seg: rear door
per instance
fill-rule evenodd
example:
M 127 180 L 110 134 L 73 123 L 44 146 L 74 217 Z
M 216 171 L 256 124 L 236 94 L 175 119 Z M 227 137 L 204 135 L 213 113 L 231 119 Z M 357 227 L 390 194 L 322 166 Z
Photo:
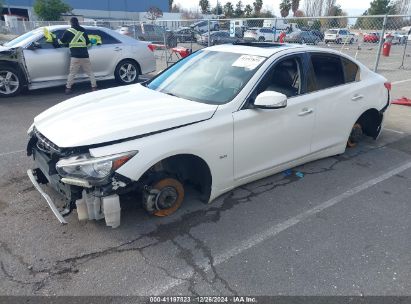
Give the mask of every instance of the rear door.
M 349 60 L 334 54 L 322 53 L 312 53 L 308 55 L 310 58 L 310 71 L 308 74 L 308 92 L 316 101 L 316 123 L 314 129 L 311 147 L 313 152 L 317 152 L 323 150 L 338 147 L 346 144 L 351 128 L 362 112 L 361 104 L 365 99 L 365 95 L 359 79 L 359 69 L 357 65 Z
M 115 38 L 104 31 L 97 29 L 86 30 L 88 35 L 97 35 L 101 37 L 102 45 L 94 45 L 89 48 L 89 53 L 93 71 L 96 77 L 102 77 L 114 75 L 114 71 L 116 64 L 120 61 L 122 57 L 123 49 L 125 45 Z M 78 77 L 86 77 L 86 75 L 81 75 Z

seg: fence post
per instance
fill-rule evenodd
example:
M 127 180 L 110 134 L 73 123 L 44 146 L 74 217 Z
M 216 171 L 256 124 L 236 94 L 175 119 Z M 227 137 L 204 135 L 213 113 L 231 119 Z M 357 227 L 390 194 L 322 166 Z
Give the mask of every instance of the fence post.
M 384 37 L 387 24 L 388 15 L 385 15 L 383 25 L 382 31 L 380 39 L 378 51 L 376 60 L 374 70 L 374 72 L 377 72 L 378 70 L 379 63 L 384 42 Z
M 208 47 L 210 47 L 211 34 L 210 36 L 211 33 L 210 32 L 210 19 L 208 19 Z
M 403 53 L 401 67 L 400 65 L 399 69 L 403 69 L 405 68 L 404 65 L 406 53 L 408 41 L 408 36 L 407 39 L 405 41 L 404 49 Z
M 275 23 L 274 28 L 275 26 L 274 32 L 273 43 L 277 42 L 276 41 L 277 29 L 277 18 L 275 19 Z

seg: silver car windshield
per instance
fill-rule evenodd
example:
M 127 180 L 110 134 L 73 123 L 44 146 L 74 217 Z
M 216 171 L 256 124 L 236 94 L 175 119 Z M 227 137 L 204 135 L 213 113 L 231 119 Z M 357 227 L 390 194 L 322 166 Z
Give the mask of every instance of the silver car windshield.
M 20 46 L 23 44 L 25 44 L 26 40 L 27 40 L 36 34 L 38 33 L 36 32 L 30 31 L 32 32 L 28 32 L 4 44 L 4 46 L 11 47 L 15 47 Z
M 235 53 L 211 51 L 199 51 L 178 62 L 148 83 L 147 88 L 182 98 L 203 103 L 212 104 L 225 104 L 232 100 L 241 90 L 264 62 L 267 58 L 259 56 Z

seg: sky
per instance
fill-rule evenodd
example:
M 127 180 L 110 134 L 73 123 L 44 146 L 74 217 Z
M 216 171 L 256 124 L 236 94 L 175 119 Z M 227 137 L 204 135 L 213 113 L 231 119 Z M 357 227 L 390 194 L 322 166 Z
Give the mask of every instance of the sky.
M 341 5 L 342 9 L 350 15 L 361 15 L 369 6 L 370 0 L 338 0 L 337 4 Z M 280 15 L 279 10 L 279 4 L 282 0 L 264 0 L 264 6 L 262 7 L 274 11 L 275 15 Z M 174 0 L 175 3 L 178 4 L 187 9 L 191 9 L 196 10 L 198 9 L 198 0 Z M 243 4 L 248 4 L 252 5 L 255 0 L 242 0 Z M 217 0 L 209 0 L 212 7 L 217 4 Z M 219 0 L 221 4 L 225 4 L 229 0 Z M 304 0 L 302 0 L 300 6 L 302 9 L 304 6 Z M 230 0 L 234 4 L 238 2 L 238 0 Z

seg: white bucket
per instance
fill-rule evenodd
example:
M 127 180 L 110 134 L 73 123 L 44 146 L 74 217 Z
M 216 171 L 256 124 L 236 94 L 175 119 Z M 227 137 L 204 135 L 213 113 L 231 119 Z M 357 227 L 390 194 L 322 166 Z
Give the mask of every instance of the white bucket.
M 80 198 L 82 199 L 76 200 L 76 205 L 78 217 L 79 221 L 86 220 L 89 218 L 87 206 L 85 201 L 84 197 Z
M 113 228 L 117 228 L 120 224 L 121 212 L 119 196 L 116 194 L 111 196 L 103 197 L 102 199 L 102 203 L 106 224 L 107 226 L 111 226 Z

